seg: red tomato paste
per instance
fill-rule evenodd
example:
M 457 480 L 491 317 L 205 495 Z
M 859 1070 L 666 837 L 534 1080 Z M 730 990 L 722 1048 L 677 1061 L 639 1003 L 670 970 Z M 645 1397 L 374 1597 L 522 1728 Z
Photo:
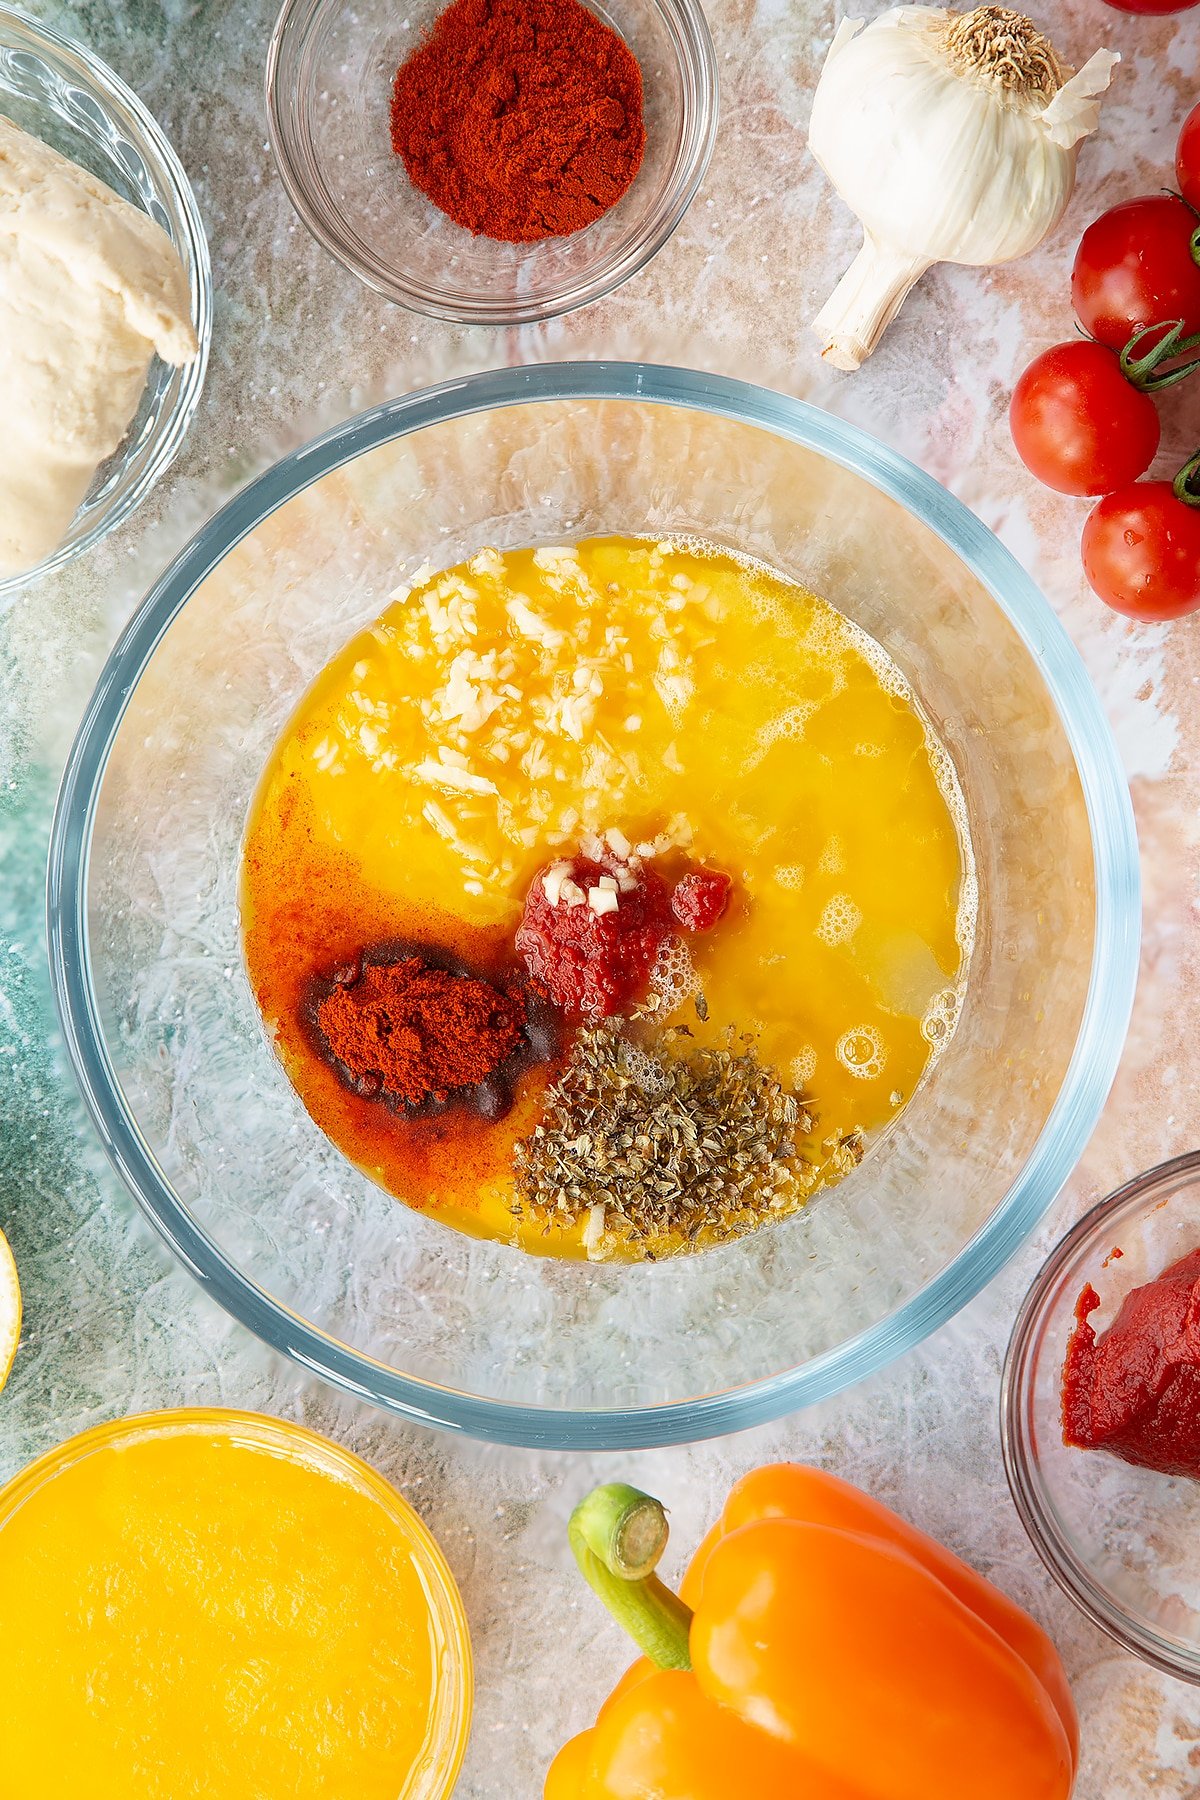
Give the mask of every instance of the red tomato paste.
M 726 906 L 731 885 L 731 878 L 722 872 L 699 868 L 683 876 L 674 889 L 671 900 L 672 912 L 679 923 L 688 931 L 697 932 L 708 930 L 719 920 Z
M 627 862 L 615 856 L 600 859 L 578 856 L 540 871 L 529 891 L 515 945 L 534 985 L 568 1016 L 598 1018 L 621 1013 L 645 993 L 661 946 L 681 928 L 692 932 L 710 929 L 724 910 L 732 882 L 726 874 L 701 868 L 691 869 L 671 888 L 650 864 Z
M 1127 1295 L 1114 1321 L 1098 1338 L 1088 1320 L 1101 1301 L 1090 1284 L 1080 1294 L 1064 1369 L 1062 1396 L 1064 1442 L 1081 1448 L 1104 1448 L 1128 1462 L 1169 1474 L 1200 1478 L 1200 1248 Z

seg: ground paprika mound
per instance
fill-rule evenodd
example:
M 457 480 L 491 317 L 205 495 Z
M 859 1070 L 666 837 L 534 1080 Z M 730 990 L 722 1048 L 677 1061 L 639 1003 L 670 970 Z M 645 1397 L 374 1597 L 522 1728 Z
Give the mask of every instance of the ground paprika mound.
M 316 1004 L 316 1023 L 330 1055 L 363 1096 L 384 1098 L 407 1108 L 445 1102 L 453 1093 L 480 1087 L 523 1042 L 527 1012 L 520 992 L 503 992 L 484 979 L 427 964 L 413 955 L 393 962 L 366 962 L 337 976 Z
M 396 74 L 391 107 L 391 137 L 413 183 L 450 217 L 474 234 L 509 242 L 528 242 L 577 232 L 603 215 L 627 190 L 641 167 L 645 141 L 642 71 L 624 41 L 577 0 L 454 0 Z

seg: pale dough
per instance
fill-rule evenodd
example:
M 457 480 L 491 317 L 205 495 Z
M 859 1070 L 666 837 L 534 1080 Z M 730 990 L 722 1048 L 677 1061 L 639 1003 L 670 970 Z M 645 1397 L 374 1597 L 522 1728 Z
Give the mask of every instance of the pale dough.
M 198 355 L 185 271 L 170 239 L 160 226 L 89 173 L 0 116 L 0 575 L 18 573 L 36 565 L 62 541 L 100 463 L 116 450 L 138 408 L 153 354 L 179 366 Z

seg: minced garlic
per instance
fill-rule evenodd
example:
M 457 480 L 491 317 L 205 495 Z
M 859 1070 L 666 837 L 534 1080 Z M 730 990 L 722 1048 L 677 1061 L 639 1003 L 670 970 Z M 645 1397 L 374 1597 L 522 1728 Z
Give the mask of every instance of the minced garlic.
M 630 740 L 636 731 L 652 757 L 664 755 L 643 725 L 646 715 L 666 721 L 673 736 L 687 731 L 694 691 L 691 642 L 702 639 L 690 616 L 710 591 L 702 583 L 674 586 L 668 549 L 646 547 L 646 580 L 642 586 L 601 582 L 573 548 L 555 545 L 513 555 L 484 549 L 461 569 L 434 574 L 425 564 L 393 592 L 393 609 L 373 634 L 401 689 L 412 693 L 422 726 L 419 743 L 404 743 L 386 726 L 390 708 L 359 685 L 350 697 L 357 713 L 339 716 L 338 729 L 370 757 L 377 773 L 398 767 L 418 793 L 424 818 L 460 859 L 460 880 L 474 884 L 485 861 L 515 887 L 523 853 L 544 844 L 570 850 L 594 840 L 594 857 L 604 854 L 598 833 L 608 831 L 607 847 L 625 861 L 633 851 L 631 839 L 610 821 L 627 814 L 646 775 L 641 747 Z M 621 881 L 595 898 L 551 874 L 556 902 L 608 910 L 619 904 Z M 670 830 L 655 839 L 655 854 L 684 840 Z M 321 750 L 322 768 L 341 751 L 335 739 Z M 666 754 L 676 771 L 683 766 L 677 747 Z M 477 823 L 462 812 L 476 804 L 482 809 Z M 642 710 L 630 712 L 627 702 L 635 691 Z M 513 853 L 498 856 L 497 833 Z

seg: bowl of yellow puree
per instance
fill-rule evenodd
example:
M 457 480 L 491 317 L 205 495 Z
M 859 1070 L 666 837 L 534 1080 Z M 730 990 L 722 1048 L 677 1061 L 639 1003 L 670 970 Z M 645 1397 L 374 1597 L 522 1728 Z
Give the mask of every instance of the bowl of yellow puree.
M 91 1428 L 34 1462 L 0 1490 L 0 1719 L 9 1792 L 85 1793 L 93 1800 L 177 1800 L 186 1793 L 235 1800 L 300 1794 L 378 1800 L 447 1800 L 466 1749 L 472 1698 L 471 1649 L 462 1603 L 447 1564 L 424 1524 L 383 1476 L 338 1445 L 288 1421 L 251 1413 L 194 1408 L 134 1416 Z
M 209 523 L 146 599 L 110 658 L 72 753 L 55 822 L 50 887 L 52 962 L 67 1044 L 95 1122 L 130 1189 L 189 1268 L 252 1330 L 337 1384 L 413 1418 L 511 1442 L 611 1446 L 685 1440 L 763 1420 L 830 1393 L 919 1341 L 976 1292 L 1031 1229 L 1073 1167 L 1111 1082 L 1131 1004 L 1139 925 L 1135 838 L 1124 780 L 1096 697 L 1050 608 L 992 534 L 930 479 L 856 430 L 781 395 L 681 370 L 592 363 L 501 372 L 407 397 L 350 422 L 268 471 Z

